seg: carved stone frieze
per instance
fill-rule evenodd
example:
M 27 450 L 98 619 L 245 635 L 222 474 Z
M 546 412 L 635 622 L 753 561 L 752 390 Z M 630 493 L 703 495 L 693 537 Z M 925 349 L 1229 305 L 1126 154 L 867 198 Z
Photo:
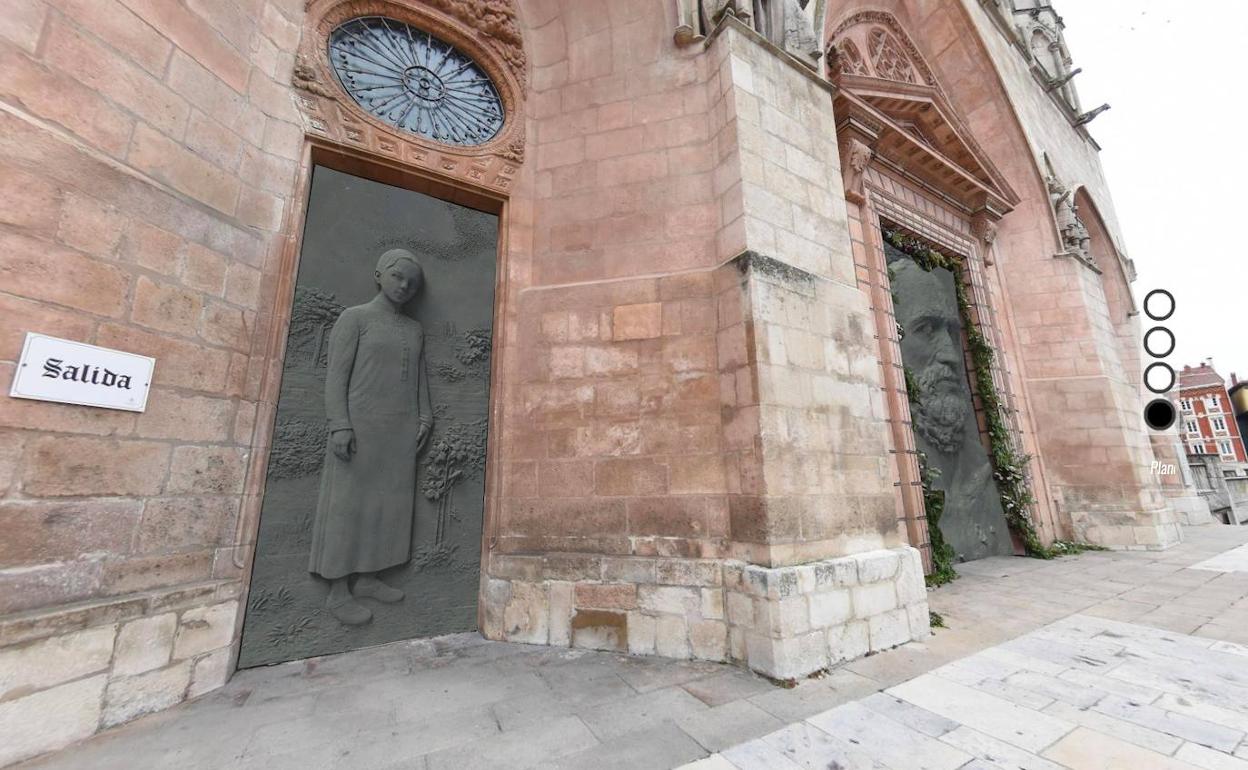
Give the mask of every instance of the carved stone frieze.
M 426 0 L 426 3 L 451 16 L 463 24 L 474 29 L 488 40 L 513 71 L 522 88 L 526 81 L 526 58 L 512 0 Z
M 430 174 L 502 193 L 509 191 L 525 155 L 524 91 L 527 61 L 513 0 L 308 0 L 303 32 L 291 80 L 295 100 L 307 133 L 324 141 L 386 157 L 427 170 Z M 390 18 L 444 41 L 470 57 L 491 78 L 503 106 L 504 124 L 494 137 L 479 145 L 445 144 L 390 125 L 365 111 L 345 92 L 329 64 L 327 50 L 331 32 L 347 21 L 369 15 Z

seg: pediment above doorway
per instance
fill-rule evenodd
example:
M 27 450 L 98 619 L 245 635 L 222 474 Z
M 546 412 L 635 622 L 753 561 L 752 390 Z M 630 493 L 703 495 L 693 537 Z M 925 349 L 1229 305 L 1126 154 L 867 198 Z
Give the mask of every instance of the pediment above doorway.
M 848 159 L 861 165 L 864 153 L 918 181 L 970 213 L 982 212 L 995 219 L 1014 207 L 1020 200 L 975 140 L 914 45 L 890 14 L 875 11 L 853 14 L 838 26 L 827 51 L 829 74 L 838 87 L 835 103 L 838 139 Z M 852 188 L 857 182 L 854 169 L 848 169 L 847 195 L 858 194 Z

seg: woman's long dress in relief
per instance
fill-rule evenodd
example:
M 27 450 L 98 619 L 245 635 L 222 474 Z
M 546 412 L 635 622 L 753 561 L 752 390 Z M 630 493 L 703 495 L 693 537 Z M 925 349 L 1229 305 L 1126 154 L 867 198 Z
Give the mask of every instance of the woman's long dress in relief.
M 424 337 L 421 323 L 392 308 L 381 295 L 371 302 L 345 309 L 330 331 L 325 399 L 329 431 L 352 428 L 356 442 L 355 453 L 344 462 L 327 446 L 313 531 L 309 570 L 330 580 L 354 573 L 375 572 L 407 562 L 410 558 L 416 495 L 418 437 L 421 425 L 433 422 L 423 350 Z

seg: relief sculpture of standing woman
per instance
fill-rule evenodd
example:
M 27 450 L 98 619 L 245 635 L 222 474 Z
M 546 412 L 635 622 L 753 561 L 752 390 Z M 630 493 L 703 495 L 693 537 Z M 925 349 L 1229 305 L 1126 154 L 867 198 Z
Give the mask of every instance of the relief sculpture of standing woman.
M 416 498 L 417 456 L 430 435 L 433 419 L 424 354 L 424 333 L 421 324 L 407 314 L 407 307 L 424 284 L 423 271 L 415 256 L 405 249 L 391 249 L 380 256 L 374 277 L 380 291 L 372 301 L 345 309 L 334 324 L 329 339 L 325 401 L 329 435 L 314 522 L 309 571 L 329 581 L 326 608 L 344 625 L 361 625 L 372 619 L 372 611 L 357 599 L 366 598 L 388 603 L 402 601 L 404 592 L 381 581 L 376 573 L 410 561 Z

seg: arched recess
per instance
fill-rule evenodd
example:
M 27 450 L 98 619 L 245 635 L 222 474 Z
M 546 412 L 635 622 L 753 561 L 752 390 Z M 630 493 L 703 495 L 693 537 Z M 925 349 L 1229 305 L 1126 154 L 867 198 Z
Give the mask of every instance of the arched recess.
M 1107 315 L 1117 342 L 1118 354 L 1126 381 L 1137 386 L 1141 383 L 1143 366 L 1141 358 L 1138 310 L 1130 285 L 1133 279 L 1130 265 L 1117 249 L 1099 212 L 1086 187 L 1078 185 L 1073 194 L 1077 213 L 1089 236 L 1087 247 L 1088 256 L 1100 274 L 1100 282 L 1104 292 Z

